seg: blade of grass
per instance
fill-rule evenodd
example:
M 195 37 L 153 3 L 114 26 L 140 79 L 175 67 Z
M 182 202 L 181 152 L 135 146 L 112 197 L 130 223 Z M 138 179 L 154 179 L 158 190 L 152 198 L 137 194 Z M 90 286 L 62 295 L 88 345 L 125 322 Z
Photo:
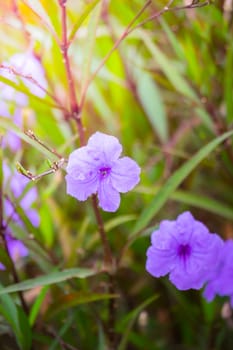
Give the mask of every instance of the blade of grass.
M 142 310 L 143 310 L 150 304 L 158 298 L 158 295 L 152 295 L 154 296 L 150 297 L 141 304 L 135 309 L 128 314 L 119 324 L 117 329 L 123 331 L 123 335 L 121 339 L 120 343 L 117 350 L 125 350 L 127 347 L 128 339 L 132 328 L 138 316 Z
M 84 50 L 83 64 L 83 68 L 81 92 L 81 101 L 85 88 L 85 87 L 89 79 L 91 63 L 93 55 L 93 52 L 96 40 L 96 33 L 97 27 L 101 12 L 102 5 L 102 1 L 95 9 L 91 15 L 91 16 L 88 27 L 88 32 L 86 40 L 86 46 Z
M 77 21 L 74 25 L 69 36 L 68 42 L 71 43 L 73 40 L 78 30 L 82 24 L 91 12 L 99 2 L 101 0 L 95 0 L 89 4 L 86 5 L 83 11 L 77 20 Z
M 181 203 L 200 208 L 204 209 L 210 212 L 218 215 L 224 217 L 222 218 L 233 220 L 233 208 L 218 200 L 212 199 L 214 198 L 209 198 L 200 194 L 198 194 L 181 190 L 176 190 L 170 197 L 171 199 Z M 160 189 L 160 187 L 153 188 L 149 187 L 138 186 L 136 190 L 137 192 L 142 193 L 154 195 L 157 194 Z
M 11 293 L 15 292 L 28 290 L 39 286 L 44 286 L 58 283 L 63 282 L 69 279 L 74 278 L 84 278 L 92 276 L 96 274 L 97 274 L 97 272 L 93 270 L 85 268 L 72 268 L 74 269 L 69 269 L 61 271 L 53 272 L 49 274 L 41 276 L 31 279 L 29 279 L 19 283 L 11 285 L 7 287 L 0 289 L 0 295 Z
M 29 97 L 30 98 L 51 108 L 51 107 L 60 109 L 61 107 L 46 99 L 42 98 L 39 97 L 33 94 L 22 84 L 18 84 L 9 79 L 5 77 L 0 75 L 0 82 L 1 82 L 9 86 L 10 86 L 16 90 L 23 93 Z
M 38 315 L 42 304 L 46 296 L 46 294 L 49 288 L 49 286 L 44 286 L 41 290 L 36 300 L 32 306 L 30 311 L 29 320 L 30 325 L 33 326 L 36 320 L 37 316 Z
M 225 67 L 224 86 L 224 90 L 226 109 L 226 115 L 227 121 L 228 123 L 232 123 L 233 119 L 233 46 L 229 45 L 227 53 Z

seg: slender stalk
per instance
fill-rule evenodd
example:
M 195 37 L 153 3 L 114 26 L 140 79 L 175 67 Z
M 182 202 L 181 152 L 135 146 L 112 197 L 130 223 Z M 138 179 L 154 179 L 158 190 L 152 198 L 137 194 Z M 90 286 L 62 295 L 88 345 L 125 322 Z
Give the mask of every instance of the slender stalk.
M 104 250 L 104 262 L 108 272 L 111 272 L 109 271 L 113 272 L 114 268 L 114 261 L 109 243 L 104 229 L 104 225 L 103 221 L 98 205 L 97 201 L 97 197 L 98 196 L 94 195 L 92 197 L 92 203 L 94 211 L 98 225 L 99 229 L 100 236 Z M 110 271 L 109 270 L 110 267 Z
M 63 58 L 64 63 L 67 77 L 69 93 L 70 107 L 70 115 L 76 122 L 80 139 L 80 144 L 83 145 L 85 144 L 84 131 L 81 119 L 80 108 L 77 102 L 76 94 L 75 89 L 75 85 L 71 69 L 70 62 L 68 55 L 69 43 L 68 44 L 67 29 L 67 16 L 66 5 L 67 1 L 65 0 L 58 0 L 60 6 L 61 12 L 62 34 L 62 41 L 60 47 Z
M 172 7 L 170 7 L 174 0 L 170 0 L 166 6 L 161 10 L 157 12 L 148 18 L 141 22 L 136 25 L 135 27 L 131 28 L 128 34 L 129 34 L 136 29 L 153 20 L 156 19 L 165 13 L 169 11 L 172 12 L 183 10 L 187 10 L 196 8 L 200 8 L 206 6 L 210 4 L 210 1 L 208 0 L 204 2 L 200 3 L 194 3 L 194 2 L 188 5 Z
M 33 140 L 35 141 L 51 153 L 55 155 L 55 156 L 61 160 L 62 158 L 63 160 L 63 156 L 59 154 L 56 150 L 51 148 L 36 136 L 33 131 L 29 129 L 29 130 L 24 131 L 26 132 L 24 133 Z

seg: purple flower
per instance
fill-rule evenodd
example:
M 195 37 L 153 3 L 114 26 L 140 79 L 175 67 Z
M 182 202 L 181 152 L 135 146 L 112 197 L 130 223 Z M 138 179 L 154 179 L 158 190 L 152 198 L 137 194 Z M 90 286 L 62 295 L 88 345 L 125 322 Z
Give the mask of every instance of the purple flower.
M 9 67 L 9 70 L 5 68 L 0 68 L 0 74 L 15 83 L 18 83 L 19 79 L 21 80 L 31 93 L 39 97 L 45 97 L 45 92 L 33 82 L 26 78 L 20 78 L 20 76 L 14 74 L 13 71 L 11 74 L 11 69 L 14 69 L 17 73 L 21 73 L 22 75 L 31 76 L 38 84 L 44 88 L 47 88 L 47 82 L 46 82 L 44 70 L 37 58 L 33 54 L 29 53 L 27 54 L 23 53 L 19 53 L 12 56 L 8 62 L 3 63 L 4 67 Z M 1 83 L 1 87 L 2 89 L 1 94 L 1 98 L 6 101 L 14 102 L 17 105 L 23 107 L 28 104 L 28 97 L 23 93 L 16 90 L 12 87 L 8 85 Z
M 17 204 L 24 210 L 28 218 L 34 226 L 39 226 L 39 217 L 35 209 L 31 207 L 37 197 L 37 192 L 34 187 L 26 191 L 26 187 L 29 181 L 22 175 L 17 172 L 12 173 L 7 165 L 3 162 L 4 185 L 4 189 L 10 192 L 12 197 L 16 200 Z M 20 257 L 24 257 L 28 255 L 28 250 L 22 242 L 14 237 L 9 227 L 7 227 L 6 230 L 5 235 L 10 255 L 13 261 L 17 261 Z M 6 223 L 8 218 L 16 223 L 21 226 L 23 226 L 23 223 L 17 212 L 15 210 L 13 203 L 7 199 L 4 204 L 4 213 Z M 0 268 L 1 270 L 5 269 L 4 265 L 0 263 Z M 23 194 L 25 190 L 25 194 Z
M 19 206 L 24 210 L 32 224 L 35 226 L 39 226 L 39 217 L 35 209 L 32 208 L 32 205 L 35 201 L 37 197 L 37 192 L 35 187 L 33 187 L 24 193 L 23 197 L 22 195 L 25 190 L 27 185 L 30 182 L 27 178 L 16 171 L 12 173 L 8 166 L 3 162 L 4 183 L 4 187 L 9 190 L 9 191 L 13 196 Z M 4 206 L 5 217 L 6 216 L 17 222 L 21 222 L 21 221 L 18 215 L 15 211 L 13 204 L 8 200 L 6 200 Z
M 85 201 L 90 195 L 97 193 L 100 207 L 104 210 L 109 212 L 113 212 L 117 210 L 120 204 L 120 196 L 119 192 L 126 193 L 135 187 L 139 181 L 140 169 L 135 161 L 128 157 L 119 158 L 123 148 L 116 137 L 97 132 L 89 138 L 87 145 L 76 150 L 70 154 L 68 162 L 66 179 L 67 185 L 67 193 L 81 201 Z
M 9 70 L 5 68 L 0 68 L 0 75 L 8 79 L 17 84 L 20 78 L 13 73 L 11 73 L 11 69 L 13 69 L 18 73 L 29 76 L 29 75 L 40 84 L 43 88 L 47 88 L 47 84 L 43 68 L 38 60 L 31 54 L 24 54 L 20 53 L 14 55 L 10 58 L 9 62 L 3 63 L 4 67 L 9 67 Z M 3 83 L 0 83 L 1 94 L 0 109 L 0 115 L 11 119 L 18 127 L 22 128 L 22 108 L 28 106 L 28 97 L 23 93 L 16 90 L 12 87 Z M 19 137 L 12 132 L 8 131 L 3 140 L 3 147 L 8 146 L 13 150 L 11 151 L 16 151 L 20 148 L 21 144 Z M 33 94 L 39 97 L 45 97 L 45 92 L 36 85 L 26 78 L 20 79 L 29 90 Z
M 12 235 L 8 234 L 5 235 L 8 248 L 11 259 L 15 262 L 17 262 L 20 258 L 25 257 L 28 255 L 28 250 L 24 244 L 19 240 L 15 239 Z M 5 270 L 5 266 L 1 263 L 0 264 L 0 270 Z
M 223 243 L 221 239 L 218 235 L 209 233 L 208 229 L 200 222 L 194 219 L 190 212 L 184 212 L 174 221 L 165 220 L 161 222 L 159 229 L 152 233 L 152 244 L 147 251 L 147 256 L 146 269 L 153 277 L 160 277 L 169 274 L 169 279 L 179 290 L 196 289 L 200 289 L 209 278 L 217 266 L 221 250 Z
M 233 307 L 233 240 L 230 239 L 225 242 L 223 246 L 219 263 L 215 272 L 210 279 L 207 285 L 203 294 L 207 301 L 212 301 L 217 294 L 221 296 L 229 296 L 232 307 Z

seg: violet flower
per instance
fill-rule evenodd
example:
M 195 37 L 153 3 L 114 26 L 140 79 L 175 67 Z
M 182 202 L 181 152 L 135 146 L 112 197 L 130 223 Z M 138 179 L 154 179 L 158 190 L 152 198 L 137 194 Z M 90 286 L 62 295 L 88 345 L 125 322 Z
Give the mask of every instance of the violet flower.
M 24 192 L 29 180 L 22 175 L 17 172 L 12 173 L 8 166 L 3 162 L 4 185 L 4 189 L 9 189 L 9 191 L 16 201 L 19 206 L 24 210 L 28 218 L 35 227 L 39 225 L 39 218 L 38 214 L 35 209 L 31 207 L 37 197 L 37 192 L 35 187 L 30 189 L 22 196 L 23 192 Z M 5 231 L 5 235 L 9 253 L 15 263 L 20 257 L 24 257 L 28 255 L 28 250 L 24 244 L 20 240 L 16 239 L 8 226 Z M 4 215 L 6 223 L 10 219 L 19 225 L 23 227 L 23 223 L 15 209 L 14 205 L 6 198 L 4 205 Z M 5 269 L 4 265 L 0 262 L 0 270 Z
M 7 245 L 11 259 L 15 262 L 16 262 L 21 258 L 28 256 L 28 250 L 26 246 L 19 240 L 14 238 L 11 234 L 5 234 Z M 1 263 L 0 264 L 0 270 L 5 270 L 5 266 Z
M 223 296 L 229 296 L 231 305 L 233 308 L 233 250 L 233 239 L 228 239 L 230 240 L 225 241 L 223 246 L 219 263 L 215 272 L 210 279 L 204 291 L 203 295 L 207 301 L 212 301 L 216 295 Z
M 43 68 L 38 60 L 31 54 L 18 53 L 14 55 L 10 58 L 9 62 L 3 63 L 4 67 L 9 67 L 9 70 L 5 68 L 0 68 L 0 75 L 8 79 L 17 84 L 19 80 L 19 77 L 14 74 L 11 70 L 12 69 L 24 75 L 30 76 L 40 84 L 43 88 L 47 88 L 47 84 Z M 1 94 L 0 109 L 0 115 L 11 119 L 17 126 L 21 128 L 23 123 L 21 113 L 22 115 L 22 109 L 28 105 L 28 97 L 23 93 L 16 90 L 12 87 L 3 83 L 0 83 Z M 6 134 L 3 140 L 3 146 L 9 146 L 12 151 L 17 151 L 21 146 L 21 142 L 18 136 L 13 133 L 9 131 Z M 21 78 L 20 79 L 31 93 L 39 97 L 45 97 L 45 92 L 35 84 L 29 80 L 25 78 Z
M 35 209 L 32 208 L 32 205 L 35 201 L 37 197 L 37 191 L 35 187 L 33 187 L 29 190 L 22 196 L 23 193 L 29 181 L 27 178 L 16 171 L 12 173 L 8 166 L 3 162 L 4 184 L 5 188 L 9 188 L 10 191 L 16 200 L 18 205 L 24 210 L 32 224 L 36 227 L 39 225 L 39 217 Z M 10 201 L 6 200 L 4 206 L 5 217 L 10 218 L 16 222 L 21 221 L 18 215 L 15 211 L 14 205 Z
M 159 229 L 152 233 L 151 242 L 152 244 L 147 251 L 147 256 L 146 269 L 153 277 L 160 277 L 169 274 L 169 279 L 179 290 L 196 289 L 200 289 L 203 285 L 208 280 L 218 264 L 223 243 L 221 239 L 218 235 L 210 233 L 205 225 L 194 219 L 190 212 L 184 212 L 174 221 L 165 220 L 161 222 Z
M 135 161 L 128 157 L 119 158 L 122 151 L 122 147 L 117 138 L 113 136 L 107 135 L 100 132 L 97 132 L 89 138 L 87 145 L 76 150 L 70 154 L 68 162 L 66 179 L 67 187 L 67 193 L 74 197 L 80 201 L 84 201 L 93 194 L 97 193 L 100 207 L 104 210 L 110 212 L 115 212 L 118 208 L 120 204 L 120 196 L 119 192 L 124 193 L 128 192 L 136 186 L 140 179 L 140 169 Z

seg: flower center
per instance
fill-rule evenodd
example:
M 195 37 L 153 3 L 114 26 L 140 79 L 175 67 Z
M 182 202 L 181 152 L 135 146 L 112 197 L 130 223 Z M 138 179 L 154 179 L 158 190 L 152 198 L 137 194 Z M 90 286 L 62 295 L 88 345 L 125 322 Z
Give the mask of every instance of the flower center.
M 107 177 L 110 173 L 111 172 L 111 168 L 109 167 L 101 167 L 99 170 L 100 177 L 102 178 L 102 179 Z
M 178 251 L 178 255 L 180 258 L 185 260 L 190 256 L 191 252 L 191 248 L 189 244 L 181 244 L 180 246 L 179 244 Z

